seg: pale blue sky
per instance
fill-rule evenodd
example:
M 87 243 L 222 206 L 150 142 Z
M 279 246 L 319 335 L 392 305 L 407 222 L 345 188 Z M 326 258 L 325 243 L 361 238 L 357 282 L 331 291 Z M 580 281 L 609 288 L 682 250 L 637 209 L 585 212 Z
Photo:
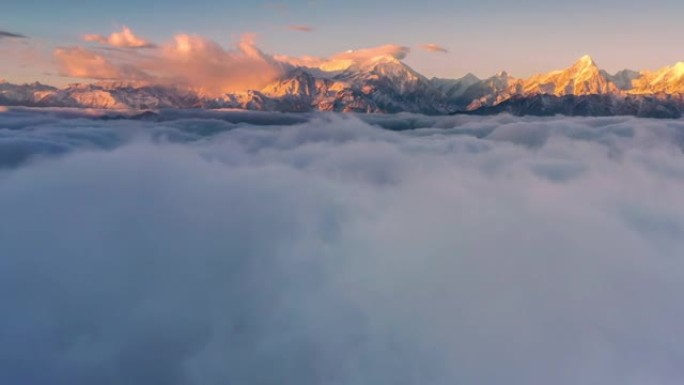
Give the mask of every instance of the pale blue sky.
M 230 47 L 242 33 L 257 32 L 259 46 L 268 53 L 326 56 L 343 50 L 393 43 L 412 47 L 412 53 L 405 61 L 427 76 L 457 77 L 471 71 L 482 78 L 504 69 L 518 76 L 564 67 L 583 54 L 591 54 L 600 66 L 612 72 L 627 67 L 637 69 L 655 69 L 684 59 L 684 50 L 679 38 L 684 35 L 684 24 L 679 20 L 684 12 L 684 2 L 675 0 L 626 1 L 606 0 L 547 1 L 541 0 L 466 0 L 458 1 L 436 0 L 411 1 L 367 0 L 295 0 L 275 2 L 241 1 L 121 0 L 117 1 L 73 0 L 3 0 L 0 4 L 0 30 L 30 35 L 29 43 L 46 52 L 56 46 L 79 44 L 79 37 L 86 33 L 109 34 L 123 25 L 129 26 L 139 35 L 155 42 L 166 42 L 179 32 L 200 34 Z M 0 77 L 24 79 L 38 68 L 17 64 L 15 59 L 6 55 L 0 59 Z M 416 47 L 426 43 L 436 43 L 449 49 L 449 54 L 424 53 Z M 287 25 L 310 25 L 315 31 L 308 33 L 287 30 Z M 0 49 L 9 42 L 2 38 Z M 36 78 L 46 75 L 37 72 Z

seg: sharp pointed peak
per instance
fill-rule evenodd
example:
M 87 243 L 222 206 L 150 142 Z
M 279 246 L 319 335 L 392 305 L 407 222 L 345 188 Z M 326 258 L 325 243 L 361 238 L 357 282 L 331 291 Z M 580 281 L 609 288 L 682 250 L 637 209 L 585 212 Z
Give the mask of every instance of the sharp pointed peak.
M 590 55 L 586 54 L 579 58 L 575 63 L 575 65 L 590 66 L 596 66 L 596 64 L 594 60 Z

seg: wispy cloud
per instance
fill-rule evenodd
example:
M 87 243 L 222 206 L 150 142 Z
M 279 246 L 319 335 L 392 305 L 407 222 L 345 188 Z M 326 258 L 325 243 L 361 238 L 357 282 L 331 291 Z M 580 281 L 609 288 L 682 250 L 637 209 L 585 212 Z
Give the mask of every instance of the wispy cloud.
M 449 53 L 448 49 L 445 48 L 437 44 L 433 43 L 430 43 L 422 45 L 421 44 L 420 48 L 426 51 L 436 53 Z
M 107 36 L 96 34 L 88 34 L 83 36 L 83 39 L 88 42 L 95 42 L 120 48 L 153 48 L 155 45 L 136 35 L 133 32 L 130 28 L 124 26 L 121 31 L 113 33 Z
M 0 30 L 0 39 L 6 38 L 10 38 L 21 39 L 28 38 L 28 36 L 20 34 L 2 30 Z
M 304 25 L 291 25 L 287 27 L 289 28 L 288 29 L 295 31 L 304 32 L 310 32 L 314 31 L 314 28 L 310 26 Z

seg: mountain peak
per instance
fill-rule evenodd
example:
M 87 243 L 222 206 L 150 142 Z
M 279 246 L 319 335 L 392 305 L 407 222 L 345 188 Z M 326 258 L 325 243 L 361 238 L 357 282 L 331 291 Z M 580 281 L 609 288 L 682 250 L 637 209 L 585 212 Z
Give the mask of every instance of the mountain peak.
M 575 66 L 588 67 L 592 67 L 596 66 L 596 64 L 592 57 L 589 55 L 584 55 L 575 62 Z
M 617 87 L 602 73 L 590 55 L 585 55 L 576 61 L 571 67 L 545 74 L 536 75 L 531 78 L 523 82 L 522 89 L 524 94 L 549 94 L 558 96 L 569 95 L 603 94 L 617 91 Z
M 460 79 L 458 80 L 467 81 L 478 81 L 480 80 L 477 76 L 470 72 L 468 73 Z
M 677 63 L 673 65 L 672 69 L 674 73 L 675 73 L 679 76 L 683 76 L 684 74 L 684 62 L 677 62 Z

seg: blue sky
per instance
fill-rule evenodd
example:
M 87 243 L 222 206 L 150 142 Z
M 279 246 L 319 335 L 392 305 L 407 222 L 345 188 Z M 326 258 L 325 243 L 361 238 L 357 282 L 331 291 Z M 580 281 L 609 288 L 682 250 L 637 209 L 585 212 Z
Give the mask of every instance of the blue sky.
M 449 1 L 445 0 L 406 1 L 366 0 L 331 1 L 327 0 L 298 0 L 274 2 L 246 1 L 171 0 L 161 1 L 120 0 L 115 2 L 71 0 L 4 0 L 0 5 L 0 29 L 29 35 L 33 44 L 47 51 L 55 47 L 80 44 L 80 36 L 87 33 L 109 34 L 124 25 L 131 27 L 138 35 L 155 42 L 169 41 L 177 32 L 202 35 L 229 47 L 244 33 L 256 32 L 259 47 L 269 53 L 324 56 L 345 50 L 393 43 L 412 47 L 413 51 L 405 61 L 427 76 L 456 77 L 471 71 L 479 76 L 487 76 L 505 69 L 518 76 L 564 67 L 583 54 L 591 54 L 600 66 L 612 72 L 624 68 L 655 69 L 684 59 L 679 37 L 684 34 L 684 25 L 678 20 L 684 12 L 684 2 L 672 0 L 632 1 L 600 0 L 553 1 L 527 0 L 516 1 L 490 0 Z M 0 76 L 11 79 L 14 72 L 27 71 L 5 56 Z M 448 54 L 426 53 L 415 47 L 427 43 L 435 43 L 450 49 Z M 287 25 L 310 25 L 315 31 L 306 33 L 287 30 Z

